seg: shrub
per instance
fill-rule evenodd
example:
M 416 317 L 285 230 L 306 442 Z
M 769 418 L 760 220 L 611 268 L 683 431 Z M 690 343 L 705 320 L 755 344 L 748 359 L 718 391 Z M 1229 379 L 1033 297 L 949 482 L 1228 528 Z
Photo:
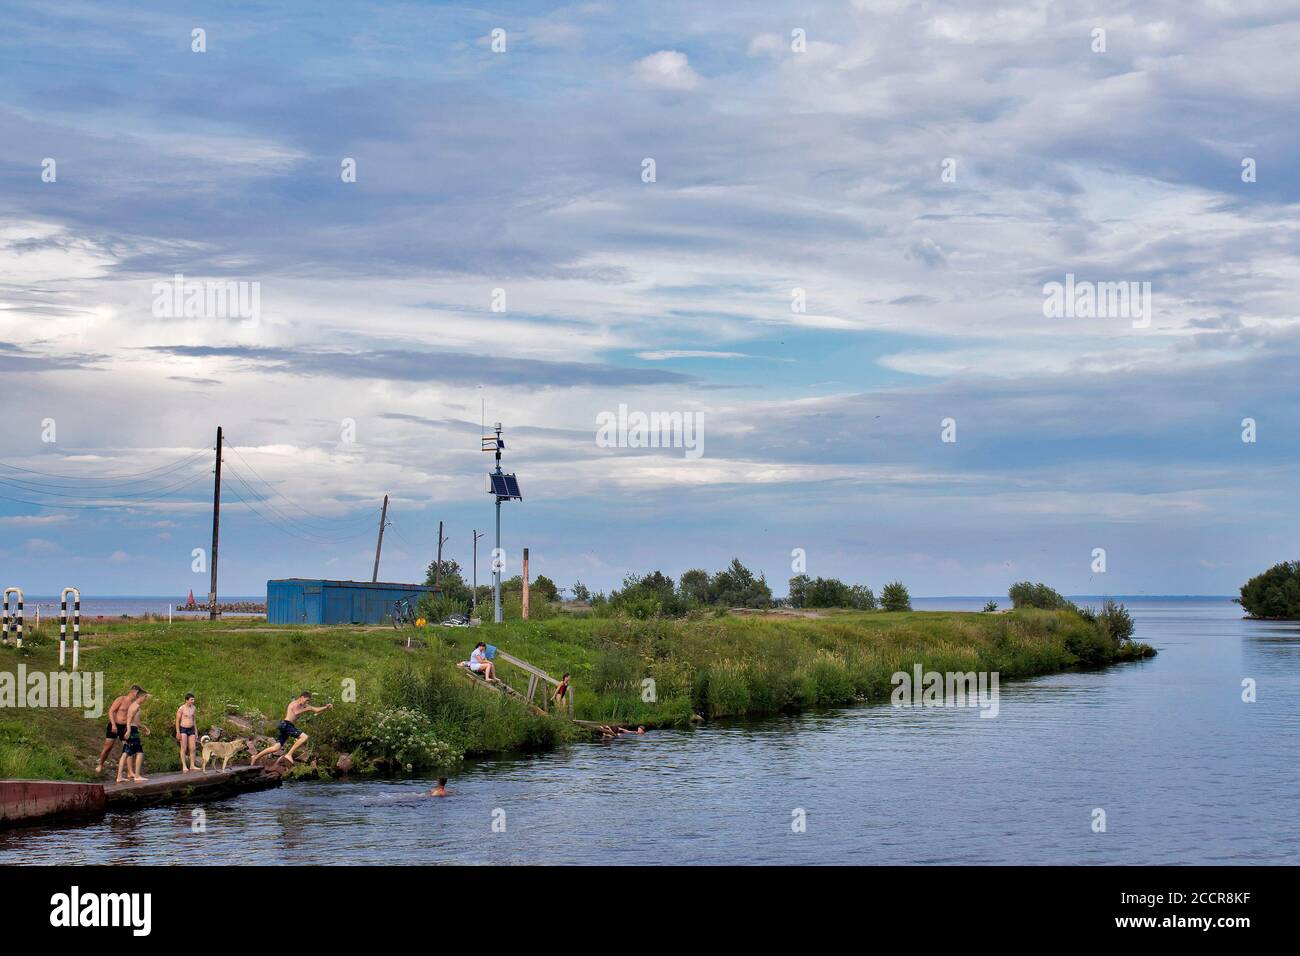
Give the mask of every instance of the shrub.
M 453 615 L 467 613 L 469 609 L 468 600 L 463 601 L 444 595 L 436 598 L 426 595 L 418 603 L 418 615 L 425 618 L 429 624 L 436 625 Z
M 1101 611 L 1096 617 L 1098 623 L 1116 644 L 1121 644 L 1131 639 L 1134 629 L 1134 625 L 1131 615 L 1123 604 L 1117 604 L 1114 600 L 1107 598 L 1104 603 Z
M 911 611 L 910 596 L 908 590 L 899 580 L 886 584 L 881 593 L 880 602 L 881 608 L 886 611 Z
M 983 609 L 984 612 L 989 613 L 995 612 L 998 610 L 998 606 L 997 602 L 990 600 L 986 604 Z
M 851 599 L 852 607 L 859 610 L 876 610 L 877 606 L 877 600 L 875 595 L 870 587 L 863 585 L 853 585 L 851 589 Z
M 1251 617 L 1274 619 L 1300 619 L 1300 561 L 1280 563 L 1252 578 L 1240 588 L 1240 597 L 1236 599 Z
M 434 734 L 430 719 L 412 708 L 398 707 L 379 711 L 373 718 L 365 731 L 362 747 L 369 755 L 390 766 L 413 769 L 445 766 L 461 759 L 461 754 L 453 747 L 439 740 Z
M 1026 607 L 1050 610 L 1074 608 L 1073 604 L 1053 589 L 1042 583 L 1032 583 L 1026 581 L 1013 584 L 1009 589 L 1008 594 L 1014 608 L 1018 609 Z

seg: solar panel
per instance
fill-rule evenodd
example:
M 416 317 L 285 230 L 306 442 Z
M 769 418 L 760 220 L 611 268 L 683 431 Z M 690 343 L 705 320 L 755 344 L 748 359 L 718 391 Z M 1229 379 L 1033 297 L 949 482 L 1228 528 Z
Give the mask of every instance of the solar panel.
M 522 499 L 517 479 L 514 474 L 500 474 L 490 473 L 488 477 L 489 481 L 489 492 L 502 499 Z

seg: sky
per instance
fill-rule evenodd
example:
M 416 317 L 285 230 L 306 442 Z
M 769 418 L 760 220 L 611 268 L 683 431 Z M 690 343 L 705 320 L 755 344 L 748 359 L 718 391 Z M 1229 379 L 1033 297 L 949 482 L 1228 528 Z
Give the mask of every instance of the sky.
M 494 521 L 480 422 L 503 422 L 505 470 L 518 473 L 524 500 L 502 505 L 507 575 L 529 547 L 532 573 L 608 591 L 630 573 L 719 567 L 738 556 L 782 593 L 795 569 L 875 587 L 899 578 L 916 595 L 994 595 L 1025 578 L 1074 594 L 1228 594 L 1273 562 L 1298 558 L 1293 470 L 1300 450 L 1299 183 L 1300 4 L 1288 2 L 1078 2 L 498 3 L 486 8 L 436 3 L 34 3 L 0 1 L 0 584 L 44 595 L 73 584 L 89 595 L 206 595 L 215 428 L 225 428 L 219 591 L 255 596 L 272 577 L 370 578 L 382 496 L 392 496 L 380 580 L 422 580 L 443 521 L 447 555 L 469 568 L 474 529 L 484 581 Z M 640 447 L 598 428 L 620 410 L 681 416 L 698 427 L 697 447 Z M 1050 310 L 1048 288 L 1065 283 L 1133 289 L 1135 306 Z M 197 298 L 232 282 L 245 299 Z

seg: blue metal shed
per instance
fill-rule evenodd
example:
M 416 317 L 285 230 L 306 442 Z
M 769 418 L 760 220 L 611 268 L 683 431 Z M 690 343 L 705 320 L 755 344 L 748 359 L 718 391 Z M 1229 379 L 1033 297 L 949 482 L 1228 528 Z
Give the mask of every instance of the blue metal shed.
M 414 606 L 424 595 L 438 593 L 432 586 L 399 583 L 343 581 L 315 579 L 282 579 L 267 581 L 267 622 L 274 624 L 377 624 L 389 621 L 395 602 L 406 597 Z

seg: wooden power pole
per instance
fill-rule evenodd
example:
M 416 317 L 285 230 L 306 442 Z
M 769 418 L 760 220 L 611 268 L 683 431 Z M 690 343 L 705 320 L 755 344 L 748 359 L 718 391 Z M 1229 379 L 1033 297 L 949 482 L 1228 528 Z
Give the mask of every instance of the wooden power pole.
M 381 551 L 386 523 L 386 514 L 389 501 L 389 497 L 386 493 L 384 499 L 381 514 L 381 518 L 379 526 L 377 546 L 372 577 L 372 583 L 377 582 Z
M 439 588 L 442 560 L 441 556 L 443 544 L 445 540 L 443 536 L 443 522 L 439 521 L 438 540 L 436 556 L 435 573 L 435 588 Z
M 218 616 L 217 601 L 220 491 L 223 438 L 223 428 L 218 425 L 216 439 L 212 541 L 210 559 L 211 576 L 209 598 L 209 618 L 214 621 Z

